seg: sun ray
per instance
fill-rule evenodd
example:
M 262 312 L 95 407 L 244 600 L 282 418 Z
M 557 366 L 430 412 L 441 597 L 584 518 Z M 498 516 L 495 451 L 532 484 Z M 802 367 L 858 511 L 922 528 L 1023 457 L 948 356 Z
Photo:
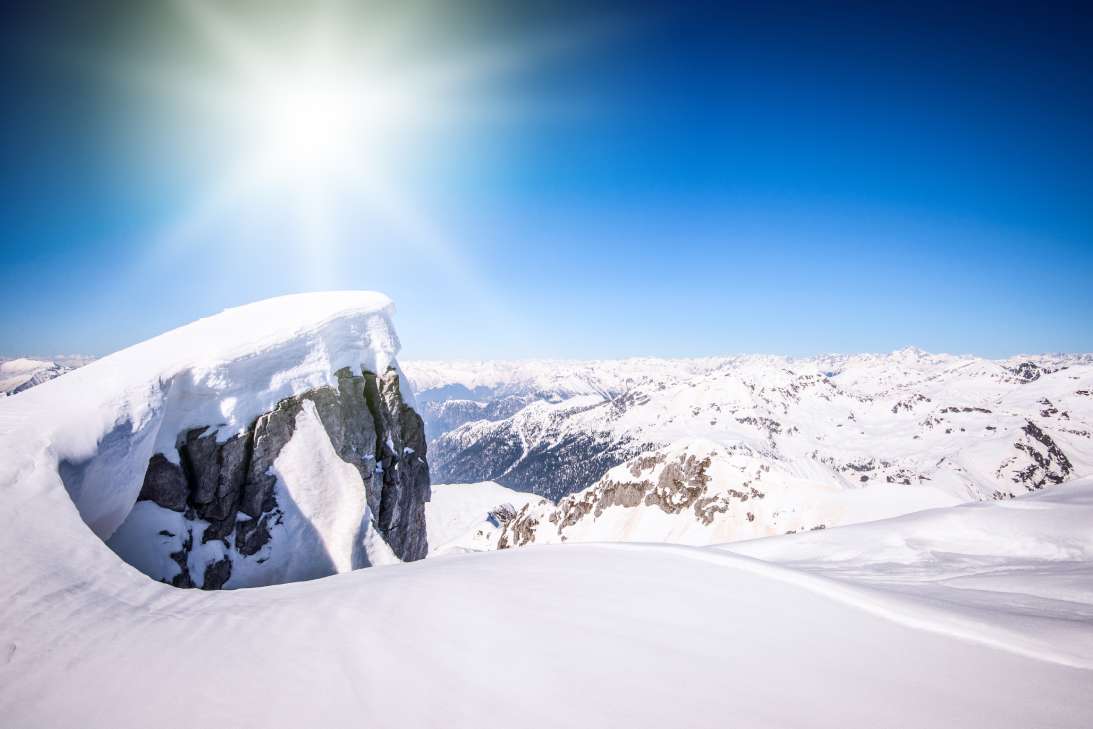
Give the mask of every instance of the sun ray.
M 169 65 L 135 64 L 150 70 L 129 71 L 128 80 L 168 104 L 172 114 L 183 120 L 174 144 L 200 158 L 202 144 L 208 149 L 203 162 L 215 178 L 189 211 L 156 237 L 159 256 L 183 255 L 189 246 L 226 239 L 210 234 L 219 222 L 277 199 L 287 201 L 298 230 L 296 273 L 302 286 L 320 289 L 339 277 L 338 261 L 346 254 L 345 232 L 363 224 L 374 230 L 388 230 L 429 264 L 451 274 L 481 306 L 504 311 L 461 252 L 457 234 L 433 222 L 405 188 L 404 169 L 428 162 L 424 150 L 464 147 L 464 130 L 517 117 L 525 103 L 505 93 L 506 81 L 561 57 L 597 37 L 597 33 L 570 32 L 505 43 L 476 41 L 473 49 L 428 41 L 429 5 L 416 3 L 376 6 L 328 1 L 305 6 L 287 22 L 249 23 L 245 5 L 226 6 L 204 0 L 174 0 L 171 7 L 206 53 L 170 57 Z

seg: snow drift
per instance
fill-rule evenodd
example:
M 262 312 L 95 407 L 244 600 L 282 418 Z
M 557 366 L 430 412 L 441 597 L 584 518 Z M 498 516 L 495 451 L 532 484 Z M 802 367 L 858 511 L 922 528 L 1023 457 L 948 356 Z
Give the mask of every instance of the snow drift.
M 179 586 L 240 587 L 312 578 L 380 562 L 422 558 L 427 550 L 423 506 L 428 497 L 428 475 L 421 423 L 402 399 L 395 356 L 399 344 L 390 321 L 391 301 L 380 294 L 349 292 L 290 296 L 225 311 L 100 360 L 3 402 L 4 434 L 0 477 L 20 494 L 51 493 L 59 478 L 84 522 L 118 554 L 150 576 Z
M 387 299 L 371 294 L 324 294 L 263 302 L 185 327 L 0 402 L 0 718 L 10 727 L 287 727 L 291 726 L 480 727 L 483 723 L 527 727 L 761 727 L 1088 726 L 1093 710 L 1093 651 L 1081 631 L 1088 631 L 1089 481 L 1063 484 L 1045 498 L 945 509 L 878 525 L 790 536 L 786 552 L 754 542 L 736 554 L 713 548 L 642 544 L 568 544 L 445 557 L 245 590 L 181 590 L 148 578 L 106 546 L 135 526 L 134 511 L 219 508 L 239 438 L 251 432 L 257 453 L 260 427 L 293 427 L 269 470 L 322 537 L 335 572 L 354 566 L 354 549 L 379 556 L 383 545 L 358 542 L 364 477 L 349 457 L 357 441 L 322 414 L 357 410 L 356 379 L 375 374 L 376 433 L 413 435 L 414 417 L 397 392 L 396 342 Z M 401 473 L 414 470 L 413 447 L 378 437 L 372 483 L 405 495 Z M 160 467 L 203 462 L 181 493 L 147 474 L 155 456 Z M 868 581 L 885 559 L 908 565 L 889 585 L 850 584 L 857 563 Z M 952 586 L 920 579 L 927 591 L 913 594 L 916 565 L 926 574 L 940 564 L 963 571 Z M 366 537 L 400 545 L 399 530 L 380 513 Z M 193 519 L 194 543 L 230 522 Z M 833 543 L 846 568 L 825 573 L 819 563 Z M 870 547 L 889 533 L 903 542 L 886 543 L 870 564 Z M 482 499 L 504 495 L 487 485 Z M 314 489 L 318 476 L 334 490 Z M 977 578 L 977 564 L 994 572 Z

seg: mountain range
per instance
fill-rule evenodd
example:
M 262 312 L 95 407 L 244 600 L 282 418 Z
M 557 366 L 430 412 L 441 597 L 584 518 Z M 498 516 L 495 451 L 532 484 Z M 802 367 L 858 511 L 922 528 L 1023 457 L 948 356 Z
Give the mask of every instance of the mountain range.
M 1092 364 L 1086 356 L 1037 357 L 998 362 L 917 352 L 794 360 L 762 357 L 569 363 L 399 363 L 391 300 L 369 291 L 288 296 L 233 309 L 171 331 L 0 400 L 0 714 L 5 726 L 175 727 L 406 726 L 846 727 L 885 726 L 1086 727 L 1093 710 L 1092 479 L 1089 441 Z M 483 474 L 477 483 L 430 484 L 438 470 L 447 480 Z
M 685 360 L 641 359 L 583 362 L 407 362 L 404 370 L 414 385 L 429 437 L 433 480 L 439 483 L 493 482 L 542 497 L 541 502 L 522 505 L 501 538 L 508 545 L 547 541 L 633 539 L 709 544 L 817 529 L 969 501 L 1008 499 L 1093 473 L 1093 355 L 1039 355 L 997 360 L 925 352 L 910 348 L 888 354 L 836 355 L 808 358 L 749 356 Z

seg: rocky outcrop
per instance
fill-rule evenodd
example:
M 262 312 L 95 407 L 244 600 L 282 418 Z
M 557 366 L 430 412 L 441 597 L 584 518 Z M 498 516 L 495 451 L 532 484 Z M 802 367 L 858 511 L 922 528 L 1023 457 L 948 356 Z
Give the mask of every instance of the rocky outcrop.
M 1052 438 L 1032 421 L 1027 421 L 1023 429 L 1026 439 L 1015 443 L 1014 447 L 1027 455 L 1029 461 L 1025 467 L 1013 473 L 1013 481 L 1024 485 L 1029 491 L 1041 489 L 1046 485 L 1063 483 L 1072 473 L 1073 467 L 1069 459 Z
M 374 419 L 376 476 L 369 492 L 369 505 L 376 516 L 376 526 L 397 555 L 405 561 L 424 558 L 428 551 L 424 505 L 429 499 L 430 473 L 426 459 L 427 447 L 423 420 L 402 398 L 398 373 L 390 369 L 381 377 L 365 373 L 365 396 Z
M 180 549 L 168 555 L 181 569 L 170 581 L 178 587 L 221 588 L 231 577 L 234 561 L 259 554 L 274 537 L 274 528 L 286 518 L 285 504 L 278 503 L 274 463 L 293 436 L 303 404 L 310 402 L 336 455 L 360 472 L 372 525 L 396 557 L 406 562 L 423 558 L 428 551 L 424 506 L 430 495 L 430 478 L 423 421 L 402 397 L 398 372 L 393 368 L 380 375 L 365 371 L 358 375 L 345 368 L 336 373 L 338 386 L 320 388 L 280 401 L 274 409 L 256 418 L 245 431 L 222 440 L 215 427 L 192 428 L 178 435 L 175 454 L 157 453 L 151 457 L 137 504 L 144 500 L 183 515 L 188 530 Z M 220 540 L 222 557 L 205 564 L 200 584 L 193 579 L 191 554 L 197 539 L 201 545 Z
M 714 513 L 722 513 L 730 507 L 726 496 L 706 497 L 712 456 L 683 453 L 673 458 L 661 451 L 636 457 L 627 463 L 624 470 L 629 476 L 623 480 L 606 476 L 596 485 L 581 492 L 561 499 L 554 508 L 545 513 L 541 508 L 524 507 L 520 512 L 502 511 L 495 512 L 501 523 L 502 531 L 497 545 L 499 549 L 530 544 L 536 540 L 536 531 L 543 520 L 555 525 L 558 536 L 564 541 L 566 530 L 590 516 L 595 519 L 612 507 L 631 508 L 654 507 L 667 514 L 679 514 L 693 507 L 695 518 L 706 524 L 712 523 Z M 731 490 L 731 494 L 739 496 L 746 502 L 750 495 Z M 762 494 L 753 488 L 751 492 L 761 498 Z
M 1043 363 L 1038 364 L 1031 361 L 1025 361 L 1009 368 L 1013 381 L 1022 384 L 1030 383 L 1040 379 L 1043 376 L 1055 373 L 1068 368 L 1066 365 L 1058 366 L 1049 366 Z

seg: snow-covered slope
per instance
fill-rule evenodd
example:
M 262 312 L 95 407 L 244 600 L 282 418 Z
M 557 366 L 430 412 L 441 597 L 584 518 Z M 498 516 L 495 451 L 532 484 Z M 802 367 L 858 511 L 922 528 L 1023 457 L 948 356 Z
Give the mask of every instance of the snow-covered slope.
M 1070 503 L 1019 499 L 975 512 L 961 507 L 937 513 L 930 550 L 1005 559 L 1015 553 L 994 539 L 968 539 L 983 525 L 977 514 L 1005 509 L 1006 538 L 1016 545 L 1059 541 L 1054 522 L 1062 519 L 1071 551 L 1037 556 L 1058 578 L 1075 575 L 1069 602 L 1037 615 L 1040 571 L 1021 581 L 1022 561 L 1015 564 L 1002 601 L 977 600 L 974 588 L 957 605 L 710 548 L 641 544 L 548 546 L 453 557 L 341 574 L 323 580 L 220 593 L 178 590 L 131 577 L 120 563 L 76 574 L 59 555 L 92 547 L 93 536 L 54 546 L 47 555 L 62 568 L 46 575 L 53 590 L 26 594 L 27 579 L 2 582 L 0 712 L 9 726 L 174 727 L 228 723 L 235 727 L 361 726 L 480 727 L 484 723 L 528 727 L 839 727 L 1087 727 L 1093 708 L 1089 605 L 1077 556 L 1089 560 L 1089 532 L 1070 528 L 1092 519 L 1089 482 L 1060 488 L 1085 490 Z M 871 542 L 849 541 L 851 554 L 866 553 Z M 810 555 L 814 532 L 793 543 Z
M 528 510 L 506 543 L 533 541 L 651 539 L 703 544 L 844 524 L 971 500 L 1008 498 L 1093 473 L 1093 359 L 1088 355 L 1052 355 L 993 361 L 906 349 L 886 355 L 831 356 L 803 359 L 757 356 L 694 360 L 630 360 L 580 363 L 546 362 L 472 364 L 410 363 L 406 372 L 418 385 L 431 441 L 431 462 L 439 480 L 492 480 L 558 500 L 557 508 Z
M 891 519 L 825 531 L 735 543 L 722 549 L 781 565 L 846 586 L 848 600 L 862 600 L 867 607 L 882 614 L 890 610 L 898 621 L 931 623 L 955 634 L 964 633 L 1033 655 L 1092 667 L 1093 647 L 1093 479 L 1087 478 L 1041 493 L 1010 500 L 928 510 Z
M 380 294 L 346 292 L 290 296 L 229 310 L 122 351 L 0 403 L 0 483 L 10 484 L 18 501 L 41 509 L 40 493 L 51 494 L 59 484 L 68 495 L 53 507 L 60 513 L 75 508 L 89 528 L 122 557 L 150 576 L 180 586 L 237 587 L 315 577 L 380 562 L 424 557 L 426 548 L 423 504 L 428 497 L 428 476 L 420 421 L 401 397 L 395 354 L 399 345 L 390 322 L 391 302 Z M 47 514 L 17 524 L 32 545 L 50 537 Z M 35 549 L 23 549 L 22 560 L 35 561 Z M 105 552 L 100 558 L 111 563 L 117 558 Z
M 174 504 L 170 479 L 149 481 L 150 462 L 217 453 L 216 495 L 236 436 L 292 425 L 269 467 L 321 538 L 292 540 L 300 558 L 321 542 L 337 571 L 352 564 L 358 533 L 361 471 L 352 464 L 353 439 L 322 417 L 336 405 L 354 413 L 356 372 L 388 372 L 397 348 L 386 299 L 375 294 L 332 294 L 277 300 L 227 312 L 122 352 L 0 403 L 0 724 L 13 727 L 356 727 L 710 727 L 1086 727 L 1093 712 L 1093 653 L 1087 579 L 1091 482 L 1065 484 L 1047 498 L 948 509 L 873 529 L 815 532 L 790 538 L 786 552 L 758 543 L 738 547 L 771 556 L 771 562 L 718 549 L 656 544 L 550 545 L 418 561 L 257 588 L 214 592 L 178 589 L 143 575 L 101 541 L 122 532 L 136 506 Z M 399 495 L 415 493 L 388 479 L 411 469 L 417 455 L 380 435 L 413 433 L 413 420 L 394 390 L 377 385 L 376 447 L 387 465 L 372 476 Z M 881 560 L 901 560 L 908 568 L 887 584 L 864 584 Z M 998 600 L 978 599 L 974 570 L 989 563 Z M 400 545 L 396 523 L 364 535 Z M 965 590 L 955 604 L 916 588 Z M 824 552 L 845 560 L 842 568 L 823 573 Z M 211 508 L 208 503 L 185 491 L 188 508 Z M 505 493 L 484 485 L 482 503 Z M 967 584 L 942 584 L 959 569 Z M 867 578 L 850 579 L 857 563 Z M 684 482 L 697 472 L 683 463 Z
M 548 505 L 546 501 L 531 493 L 516 491 L 492 482 L 483 482 L 472 484 L 432 484 L 430 502 L 425 506 L 431 556 L 465 552 L 490 550 L 494 548 L 504 520 L 516 514 L 518 510 L 530 504 Z

